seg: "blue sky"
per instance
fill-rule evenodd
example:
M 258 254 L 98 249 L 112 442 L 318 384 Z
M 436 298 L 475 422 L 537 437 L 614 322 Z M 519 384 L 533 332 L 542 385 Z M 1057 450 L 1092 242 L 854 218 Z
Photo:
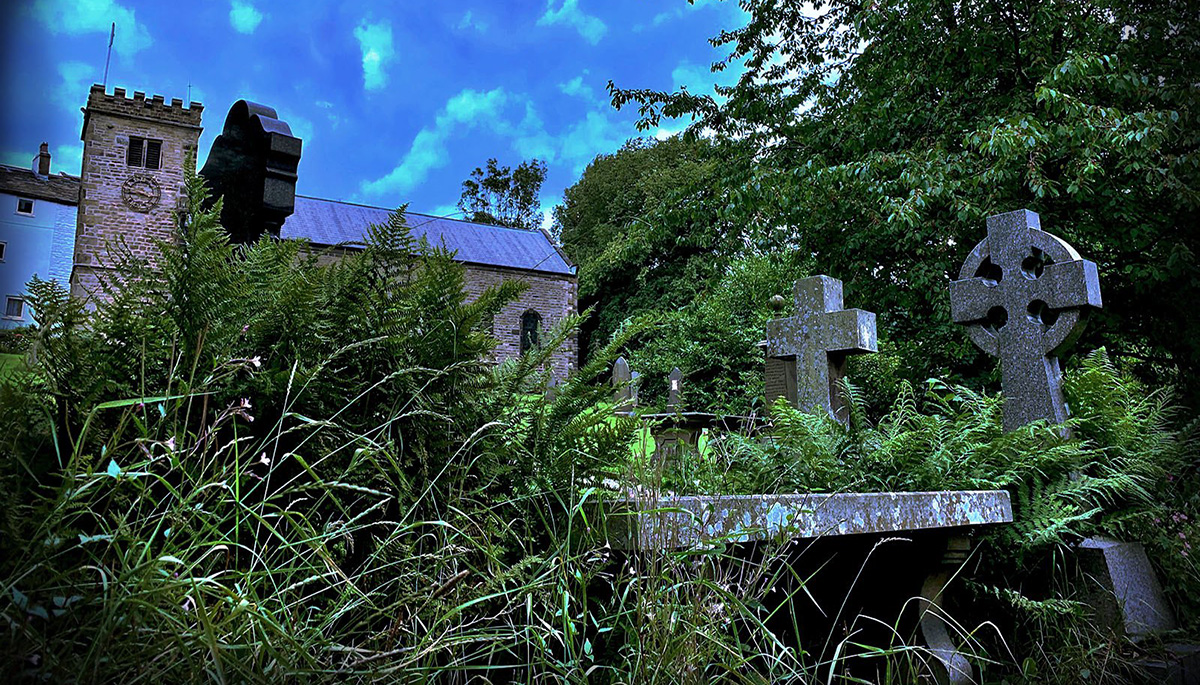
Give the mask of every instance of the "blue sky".
M 550 168 L 542 196 L 543 208 L 551 208 L 597 154 L 612 152 L 636 134 L 634 110 L 614 111 L 604 89 L 610 79 L 622 86 L 711 92 L 714 82 L 731 83 L 736 73 L 709 74 L 709 63 L 722 57 L 706 39 L 746 21 L 736 3 L 706 0 L 534 0 L 527 2 L 341 2 L 242 0 L 203 2 L 116 0 L 21 0 L 2 15 L 4 102 L 0 109 L 0 162 L 27 166 L 42 141 L 50 143 L 55 170 L 79 174 L 81 108 L 91 83 L 102 80 L 110 23 L 118 23 L 107 84 L 148 93 L 199 101 L 205 105 L 201 166 L 232 102 L 244 98 L 273 106 L 304 142 L 298 193 L 392 207 L 408 201 L 412 210 L 440 214 L 454 213 L 463 180 L 491 156 L 512 167 L 531 157 L 545 160 Z M 666 135 L 684 126 L 676 121 L 648 134 Z

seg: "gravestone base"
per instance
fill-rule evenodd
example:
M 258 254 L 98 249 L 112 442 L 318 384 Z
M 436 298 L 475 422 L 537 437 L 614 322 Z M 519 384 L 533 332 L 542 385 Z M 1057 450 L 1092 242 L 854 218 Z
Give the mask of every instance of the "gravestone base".
M 1086 602 L 1093 610 L 1100 624 L 1135 640 L 1157 633 L 1174 629 L 1176 625 L 1173 613 L 1163 597 L 1160 585 L 1142 545 L 1097 537 L 1084 539 L 1077 551 L 1080 568 L 1090 581 L 1085 592 Z
M 1161 658 L 1143 660 L 1137 664 L 1146 681 L 1164 685 L 1200 685 L 1200 645 L 1176 644 L 1168 644 L 1165 648 L 1165 655 Z

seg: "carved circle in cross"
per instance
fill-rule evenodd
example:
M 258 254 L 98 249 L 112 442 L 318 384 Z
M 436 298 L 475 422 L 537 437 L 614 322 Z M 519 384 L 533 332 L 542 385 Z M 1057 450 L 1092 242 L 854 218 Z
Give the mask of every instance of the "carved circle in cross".
M 1000 356 L 1000 330 L 1014 324 L 1041 333 L 1040 353 L 1049 354 L 1066 345 L 1081 328 L 1081 319 L 1086 312 L 1080 306 L 1088 303 L 1070 301 L 1067 307 L 1052 307 L 1047 301 L 1054 292 L 1064 290 L 1056 283 L 1042 281 L 1050 273 L 1060 276 L 1052 266 L 1081 261 L 1080 255 L 1065 240 L 1032 226 L 1027 226 L 1009 236 L 995 236 L 990 233 L 974 247 L 961 268 L 958 279 L 982 281 L 986 293 L 977 293 L 989 305 L 984 318 L 966 322 L 969 336 L 976 345 L 992 356 Z M 992 255 L 993 243 L 1006 246 L 1003 255 Z M 975 306 L 982 304 L 977 296 Z

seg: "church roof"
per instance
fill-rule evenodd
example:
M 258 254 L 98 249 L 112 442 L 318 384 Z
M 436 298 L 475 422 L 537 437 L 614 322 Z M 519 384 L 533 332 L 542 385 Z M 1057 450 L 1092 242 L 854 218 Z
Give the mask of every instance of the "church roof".
M 80 178 L 62 173 L 45 176 L 39 176 L 30 169 L 0 164 L 0 192 L 36 199 L 46 200 L 62 204 L 77 205 L 79 200 Z
M 457 262 L 568 275 L 574 275 L 574 269 L 543 232 L 488 225 L 409 212 L 405 216 L 414 238 L 424 237 L 432 247 L 442 247 L 455 252 Z M 393 210 L 376 207 L 296 195 L 294 213 L 285 220 L 280 233 L 282 238 L 305 238 L 315 244 L 328 245 L 362 241 L 367 224 L 384 224 Z

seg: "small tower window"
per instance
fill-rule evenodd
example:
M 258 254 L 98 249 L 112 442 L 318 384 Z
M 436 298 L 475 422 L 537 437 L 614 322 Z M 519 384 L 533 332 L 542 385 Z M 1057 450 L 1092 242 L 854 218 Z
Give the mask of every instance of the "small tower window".
M 34 202 L 32 199 L 24 198 L 18 198 L 17 203 L 17 208 L 16 212 L 19 214 L 32 216 L 34 212 Z
M 24 301 L 22 298 L 9 296 L 6 301 L 6 309 L 5 318 L 10 318 L 19 319 L 23 317 L 24 311 Z
M 6 242 L 0 242 L 0 262 L 3 262 L 5 260 L 6 248 Z
M 139 136 L 130 136 L 127 151 L 126 161 L 128 166 L 141 167 L 148 169 L 159 169 L 161 165 L 162 140 L 147 139 Z
M 520 352 L 524 353 L 539 346 L 540 342 L 540 338 L 541 316 L 536 311 L 530 310 L 524 313 L 521 318 L 521 323 Z

